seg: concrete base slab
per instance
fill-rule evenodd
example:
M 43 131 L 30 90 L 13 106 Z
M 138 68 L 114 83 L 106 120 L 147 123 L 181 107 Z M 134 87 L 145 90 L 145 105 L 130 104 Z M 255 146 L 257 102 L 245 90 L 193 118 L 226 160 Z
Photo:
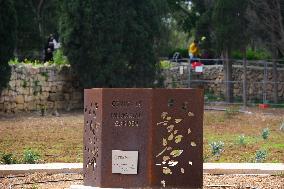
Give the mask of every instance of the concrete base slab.
M 42 172 L 53 174 L 60 173 L 82 173 L 82 169 L 83 165 L 82 163 L 49 163 L 47 164 L 18 164 L 4 165 L 0 165 L 0 176 L 11 175 L 15 175 L 31 173 Z
M 264 174 L 275 175 L 284 173 L 284 163 L 203 163 L 203 173 L 208 174 Z M 30 173 L 43 172 L 52 174 L 59 173 L 78 173 L 78 174 L 82 173 L 83 163 L 49 163 L 47 164 L 22 164 L 4 165 L 0 165 L 0 176 L 13 175 L 25 174 Z

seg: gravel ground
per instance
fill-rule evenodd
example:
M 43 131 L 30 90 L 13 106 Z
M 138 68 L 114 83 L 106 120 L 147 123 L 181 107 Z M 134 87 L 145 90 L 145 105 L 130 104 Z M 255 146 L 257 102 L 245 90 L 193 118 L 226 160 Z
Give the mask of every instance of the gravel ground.
M 212 175 L 204 174 L 204 189 L 284 189 L 284 179 L 283 175 L 281 176 L 255 175 Z M 10 189 L 8 188 L 17 189 L 68 189 L 70 185 L 75 184 L 82 184 L 82 175 L 76 174 L 55 174 L 51 175 L 43 173 L 37 173 L 28 175 L 23 175 L 20 177 L 16 177 L 0 178 L 0 188 L 3 189 Z

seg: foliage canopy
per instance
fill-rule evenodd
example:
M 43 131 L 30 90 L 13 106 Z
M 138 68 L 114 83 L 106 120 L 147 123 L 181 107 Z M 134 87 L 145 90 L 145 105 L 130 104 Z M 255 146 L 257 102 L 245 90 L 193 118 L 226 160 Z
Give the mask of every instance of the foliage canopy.
M 158 67 L 155 51 L 156 42 L 160 34 L 160 21 L 158 5 L 158 0 L 147 0 L 136 2 L 129 0 L 120 0 L 116 1 L 108 0 L 103 1 L 97 0 L 88 0 L 84 1 L 78 0 L 64 1 L 61 6 L 64 12 L 61 17 L 61 34 L 64 50 L 71 64 L 80 77 L 83 85 L 88 88 L 93 87 L 144 87 L 151 86 L 155 80 Z
M 6 86 L 10 78 L 11 73 L 11 69 L 9 65 L 8 64 L 9 59 L 13 57 L 13 55 L 16 39 L 16 25 L 17 21 L 16 18 L 16 14 L 13 2 L 12 0 L 0 0 L 0 37 L 1 41 L 0 46 L 0 91 Z

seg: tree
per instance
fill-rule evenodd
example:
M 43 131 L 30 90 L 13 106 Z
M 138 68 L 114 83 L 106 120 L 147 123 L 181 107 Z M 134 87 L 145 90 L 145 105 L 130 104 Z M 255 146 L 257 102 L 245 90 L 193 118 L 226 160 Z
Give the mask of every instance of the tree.
M 64 51 L 68 58 L 72 66 L 79 76 L 83 86 L 87 88 L 94 87 L 144 87 L 151 86 L 155 80 L 158 67 L 158 62 L 156 58 L 156 53 L 155 45 L 160 33 L 160 13 L 157 7 L 158 0 L 146 0 L 137 2 L 132 0 L 120 0 L 116 1 L 108 0 L 88 0 L 84 1 L 76 0 L 62 2 L 62 9 L 65 11 L 61 17 L 61 33 Z
M 16 53 L 20 59 L 24 58 L 35 59 L 41 58 L 42 51 L 46 41 L 47 36 L 52 33 L 55 34 L 58 30 L 58 8 L 59 0 L 27 0 L 25 1 L 18 1 L 15 5 L 16 10 L 17 14 L 18 23 L 17 32 L 17 40 Z
M 236 0 L 232 1 L 224 0 L 216 0 L 213 11 L 213 19 L 215 39 L 217 49 L 221 54 L 224 61 L 224 72 L 226 84 L 226 89 L 225 94 L 227 102 L 233 102 L 233 83 L 229 82 L 233 80 L 232 75 L 232 65 L 229 60 L 230 55 L 232 50 L 246 46 L 246 28 L 247 22 L 246 20 L 247 0 Z
M 16 25 L 17 21 L 16 18 L 16 14 L 13 2 L 12 0 L 0 0 L 0 40 L 1 38 L 0 47 L 0 91 L 5 87 L 6 87 L 11 75 L 11 69 L 9 65 L 8 64 L 9 59 L 13 57 L 14 47 L 15 47 L 16 33 Z
M 271 52 L 273 59 L 277 59 L 284 56 L 284 5 L 281 0 L 250 0 L 250 16 L 249 14 L 251 28 L 250 28 L 253 32 L 257 34 L 257 37 L 261 39 L 266 48 Z M 273 60 L 273 73 L 274 89 L 274 93 L 273 98 L 275 103 L 278 103 L 278 79 L 277 62 Z

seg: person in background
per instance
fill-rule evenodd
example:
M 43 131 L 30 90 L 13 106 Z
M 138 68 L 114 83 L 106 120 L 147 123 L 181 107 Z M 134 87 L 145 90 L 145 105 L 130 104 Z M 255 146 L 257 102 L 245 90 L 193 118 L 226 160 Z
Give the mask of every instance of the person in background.
M 195 39 L 190 45 L 188 49 L 190 61 L 191 61 L 198 57 L 199 55 L 199 51 L 198 40 Z

